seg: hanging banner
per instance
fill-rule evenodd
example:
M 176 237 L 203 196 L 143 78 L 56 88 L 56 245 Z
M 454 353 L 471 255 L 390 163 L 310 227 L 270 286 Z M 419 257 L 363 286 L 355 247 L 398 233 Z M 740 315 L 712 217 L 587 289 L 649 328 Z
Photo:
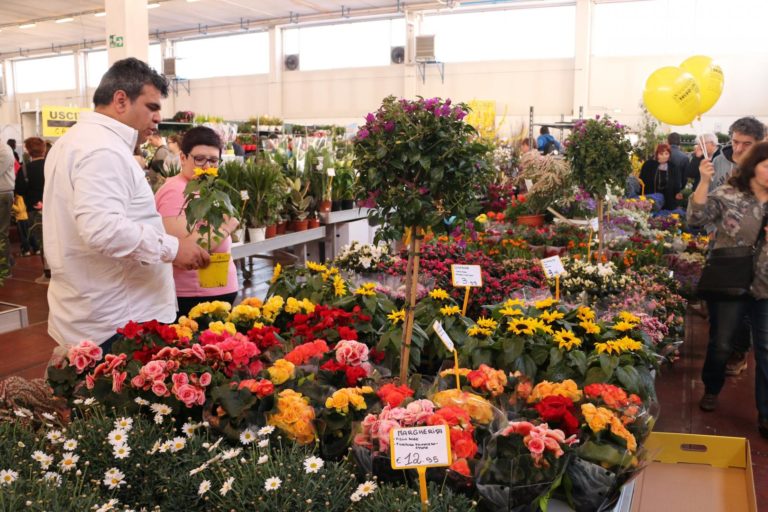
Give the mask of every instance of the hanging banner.
M 80 111 L 90 111 L 90 108 L 76 107 L 52 106 L 42 106 L 42 133 L 43 137 L 60 137 L 77 122 Z

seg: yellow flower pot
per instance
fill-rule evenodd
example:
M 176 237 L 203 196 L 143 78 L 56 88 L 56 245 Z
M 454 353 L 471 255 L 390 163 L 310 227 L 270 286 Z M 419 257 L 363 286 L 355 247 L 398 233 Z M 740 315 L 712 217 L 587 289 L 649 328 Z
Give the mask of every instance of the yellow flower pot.
M 209 267 L 198 269 L 199 284 L 203 288 L 213 288 L 226 286 L 228 278 L 229 268 L 229 263 L 231 256 L 229 253 L 215 253 L 211 255 Z

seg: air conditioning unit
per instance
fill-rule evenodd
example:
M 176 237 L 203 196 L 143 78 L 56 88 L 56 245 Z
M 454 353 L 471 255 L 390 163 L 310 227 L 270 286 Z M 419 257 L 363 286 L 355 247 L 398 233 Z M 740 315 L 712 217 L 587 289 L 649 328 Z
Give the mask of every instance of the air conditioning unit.
M 284 63 L 285 69 L 291 71 L 299 69 L 299 55 L 295 54 L 285 55 Z
M 175 56 L 170 58 L 164 58 L 162 65 L 162 74 L 168 77 L 176 77 L 176 60 Z
M 391 48 L 391 64 L 402 64 L 405 59 L 405 46 L 396 46 Z
M 431 62 L 435 61 L 435 35 L 422 35 L 420 36 L 416 36 L 415 41 L 415 60 L 418 62 Z

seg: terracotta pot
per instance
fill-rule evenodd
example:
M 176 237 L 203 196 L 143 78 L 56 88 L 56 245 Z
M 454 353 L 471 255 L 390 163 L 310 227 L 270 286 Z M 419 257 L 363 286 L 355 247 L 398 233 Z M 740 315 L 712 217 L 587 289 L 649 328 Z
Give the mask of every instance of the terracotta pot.
M 291 221 L 291 230 L 294 231 L 303 231 L 308 229 L 308 219 L 303 219 L 305 220 L 295 220 Z
M 265 238 L 269 239 L 270 238 L 274 238 L 272 237 L 276 236 L 277 230 L 277 226 L 276 224 L 272 224 L 266 227 Z
M 320 226 L 320 219 L 318 218 L 310 218 L 312 219 L 308 219 L 307 229 L 312 229 L 316 228 Z
M 276 224 L 276 234 L 278 235 L 286 234 L 288 222 L 287 221 L 283 221 Z
M 322 213 L 326 213 L 331 211 L 332 205 L 332 201 L 328 200 L 324 200 L 319 202 L 318 207 L 318 211 Z
M 544 214 L 537 214 L 535 215 L 522 215 L 517 217 L 516 222 L 519 225 L 525 225 L 533 227 L 539 227 L 544 225 L 545 221 Z

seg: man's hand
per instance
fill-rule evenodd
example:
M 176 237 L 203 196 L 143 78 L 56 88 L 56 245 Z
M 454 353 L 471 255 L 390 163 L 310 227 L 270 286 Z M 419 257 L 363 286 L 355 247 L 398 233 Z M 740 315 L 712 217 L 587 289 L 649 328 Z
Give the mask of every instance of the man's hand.
M 179 247 L 176 257 L 173 261 L 173 265 L 184 270 L 192 270 L 207 267 L 210 262 L 210 256 L 207 251 L 200 247 L 195 241 L 187 237 L 179 238 Z

